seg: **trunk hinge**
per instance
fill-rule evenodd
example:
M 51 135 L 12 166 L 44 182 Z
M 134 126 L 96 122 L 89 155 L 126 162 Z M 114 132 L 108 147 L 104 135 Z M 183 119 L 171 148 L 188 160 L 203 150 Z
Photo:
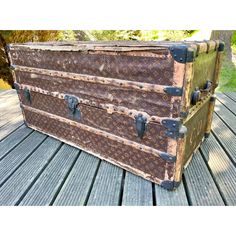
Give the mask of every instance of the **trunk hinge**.
M 164 88 L 164 92 L 168 94 L 168 95 L 177 96 L 182 96 L 183 90 L 182 88 L 178 87 L 169 86 L 165 86 Z
M 81 118 L 81 112 L 79 108 L 77 106 L 79 102 L 78 98 L 74 96 L 70 95 L 65 95 L 65 99 L 67 102 L 69 113 L 69 117 L 73 119 L 80 120 Z

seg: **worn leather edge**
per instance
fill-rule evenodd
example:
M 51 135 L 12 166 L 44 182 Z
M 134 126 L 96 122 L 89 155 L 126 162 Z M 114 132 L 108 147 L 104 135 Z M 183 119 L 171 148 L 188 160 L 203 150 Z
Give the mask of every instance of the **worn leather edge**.
M 190 63 L 186 63 L 185 66 L 184 80 L 183 84 L 184 92 L 182 96 L 182 99 L 180 105 L 180 114 L 187 114 L 187 116 L 188 118 L 189 113 L 190 99 L 189 100 L 191 86 L 191 82 L 193 78 L 194 73 L 193 64 L 194 66 L 193 62 L 188 62 Z M 185 118 L 186 118 L 186 117 L 182 117 Z
M 196 56 L 198 56 L 198 55 L 203 53 L 207 53 L 218 50 L 220 43 L 220 41 L 218 40 L 206 40 L 202 41 L 183 41 L 187 43 L 192 47 L 195 48 L 196 52 Z
M 205 133 L 205 137 L 208 137 L 210 133 L 211 129 L 211 128 L 213 117 L 214 108 L 215 104 L 216 96 L 214 95 L 213 94 L 210 98 L 209 107 L 207 117 L 207 121 Z
M 176 42 L 172 41 L 147 41 L 149 42 L 141 41 L 100 41 L 92 42 L 94 41 L 62 42 L 48 42 L 26 43 L 16 43 L 8 44 L 11 49 L 16 50 L 20 48 L 25 50 L 29 49 L 38 50 L 51 50 L 55 51 L 57 50 L 64 51 L 62 50 L 71 51 L 83 51 L 96 50 L 100 51 L 102 50 L 115 51 L 124 50 L 122 51 L 139 50 L 153 50 L 165 49 L 169 47 L 174 45 L 185 44 L 189 46 L 198 48 L 199 53 L 207 52 L 207 49 L 214 50 L 219 47 L 219 40 L 189 41 L 183 40 L 185 41 L 180 41 Z

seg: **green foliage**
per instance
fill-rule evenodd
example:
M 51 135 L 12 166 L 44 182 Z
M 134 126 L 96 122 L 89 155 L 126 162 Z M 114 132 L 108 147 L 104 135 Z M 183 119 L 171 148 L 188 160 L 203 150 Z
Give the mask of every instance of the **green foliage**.
M 75 41 L 77 36 L 75 31 L 71 30 L 65 30 L 63 31 L 59 31 L 57 36 L 56 40 L 63 41 Z
M 196 30 L 93 30 L 91 31 L 85 31 L 89 39 L 94 41 L 99 40 L 142 40 L 146 41 L 151 40 L 171 40 L 175 41 L 184 39 L 191 36 L 192 34 L 196 32 Z
M 154 40 L 158 40 L 159 36 L 158 35 L 158 30 L 142 30 L 141 33 L 140 39 L 138 40 L 145 40 L 143 41 Z
M 231 46 L 232 52 L 235 56 L 236 54 L 236 31 L 233 31 L 233 33 L 231 41 Z
M 92 30 L 90 31 L 85 31 L 90 40 L 96 41 L 97 40 L 110 40 L 108 41 L 117 40 L 137 40 L 139 39 L 141 35 L 141 31 L 139 30 Z
M 161 40 L 176 41 L 182 40 L 191 36 L 197 31 L 195 30 L 162 30 L 160 31 L 159 32 L 159 36 Z
M 236 31 L 233 31 L 233 33 L 231 41 L 231 45 L 236 47 Z
M 38 41 L 43 42 L 47 41 L 58 40 L 59 34 L 61 32 L 54 30 L 14 30 L 10 31 L 0 31 L 0 33 L 3 37 L 5 39 L 6 43 L 17 43 L 32 42 L 36 42 Z
M 226 92 L 231 91 L 236 92 L 236 69 L 234 65 L 228 65 L 226 64 L 222 66 L 220 78 L 219 84 L 219 88 L 218 86 L 217 91 L 224 92 Z

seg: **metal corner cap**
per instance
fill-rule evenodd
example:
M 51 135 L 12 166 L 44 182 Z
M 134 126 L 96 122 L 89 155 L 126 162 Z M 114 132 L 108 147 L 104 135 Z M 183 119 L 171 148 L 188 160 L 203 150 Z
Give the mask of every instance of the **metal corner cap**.
M 222 41 L 220 41 L 218 49 L 219 52 L 224 51 L 225 43 Z
M 169 180 L 165 180 L 161 182 L 160 186 L 168 190 L 173 190 L 179 186 L 180 184 L 180 182 L 173 181 Z
M 177 44 L 169 47 L 170 53 L 175 61 L 182 63 L 193 62 L 196 56 L 196 49 L 195 51 L 192 47 L 185 44 Z
M 215 102 L 216 99 L 216 95 L 215 94 L 210 97 L 210 102 Z

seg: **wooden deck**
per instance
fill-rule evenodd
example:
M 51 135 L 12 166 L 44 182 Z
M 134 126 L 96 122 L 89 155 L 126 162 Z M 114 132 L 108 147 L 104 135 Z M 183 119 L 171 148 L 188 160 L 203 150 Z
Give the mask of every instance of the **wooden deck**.
M 236 97 L 236 93 L 217 94 L 217 99 L 211 136 L 203 144 L 184 173 L 183 181 L 179 188 L 173 192 L 167 191 L 156 185 L 86 153 L 26 127 L 23 122 L 17 96 L 14 90 L 0 92 L 0 205 L 126 205 L 236 205 Z

